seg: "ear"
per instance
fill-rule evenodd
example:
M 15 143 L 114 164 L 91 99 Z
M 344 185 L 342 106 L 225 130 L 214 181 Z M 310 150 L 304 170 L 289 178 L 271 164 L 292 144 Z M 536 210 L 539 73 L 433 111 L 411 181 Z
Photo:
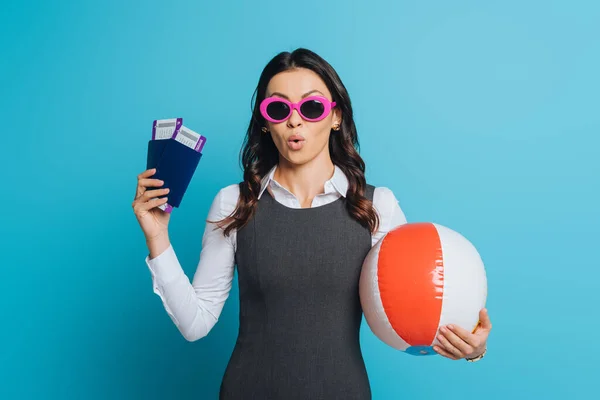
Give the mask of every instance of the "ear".
M 341 125 L 342 123 L 342 114 L 340 109 L 336 107 L 336 108 L 333 109 L 332 125 Z

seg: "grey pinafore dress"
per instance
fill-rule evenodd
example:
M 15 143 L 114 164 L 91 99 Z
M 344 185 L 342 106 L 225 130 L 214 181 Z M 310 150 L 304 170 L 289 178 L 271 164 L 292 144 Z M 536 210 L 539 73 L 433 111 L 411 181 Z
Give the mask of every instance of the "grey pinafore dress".
M 359 333 L 362 317 L 358 286 L 362 264 L 371 247 L 371 233 L 350 216 L 346 208 L 346 200 L 343 196 L 331 203 L 314 208 L 294 209 L 285 206 L 274 200 L 267 189 L 260 200 L 254 217 L 237 234 L 237 248 L 235 256 L 238 274 L 240 308 L 238 337 L 222 381 L 220 392 L 220 400 L 267 399 L 280 400 L 314 400 L 325 399 L 364 400 L 371 399 L 371 390 L 359 342 Z M 374 187 L 368 184 L 365 196 L 372 201 Z

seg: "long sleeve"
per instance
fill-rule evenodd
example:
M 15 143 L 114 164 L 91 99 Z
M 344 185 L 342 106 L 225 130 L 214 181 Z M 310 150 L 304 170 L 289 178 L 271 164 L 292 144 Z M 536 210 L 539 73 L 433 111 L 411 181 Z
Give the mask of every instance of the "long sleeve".
M 215 325 L 220 315 L 231 288 L 234 274 L 235 244 L 235 230 L 230 237 L 223 236 L 223 230 L 207 221 L 202 240 L 202 247 L 199 261 L 192 281 L 185 275 L 172 245 L 154 259 L 146 258 L 146 262 L 151 273 L 154 293 L 160 297 L 166 311 L 186 340 L 194 341 L 206 336 Z M 211 221 L 217 221 L 229 215 L 234 208 L 240 191 L 235 184 L 220 190 L 214 199 L 209 211 L 207 219 Z
M 400 206 L 398 201 L 393 192 L 388 187 L 376 187 L 374 193 L 373 204 L 380 218 L 378 231 L 372 235 L 372 244 L 373 246 L 379 242 L 389 231 L 403 224 L 407 224 L 407 220 L 403 211 Z

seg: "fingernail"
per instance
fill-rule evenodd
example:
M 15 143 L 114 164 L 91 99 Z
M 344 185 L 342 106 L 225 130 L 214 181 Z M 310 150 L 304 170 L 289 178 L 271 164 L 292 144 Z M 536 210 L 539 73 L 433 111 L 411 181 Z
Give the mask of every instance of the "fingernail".
M 452 325 L 448 325 L 449 330 L 450 329 L 454 329 L 454 326 Z
M 439 329 L 443 332 L 446 332 L 447 331 L 446 327 L 442 327 Z

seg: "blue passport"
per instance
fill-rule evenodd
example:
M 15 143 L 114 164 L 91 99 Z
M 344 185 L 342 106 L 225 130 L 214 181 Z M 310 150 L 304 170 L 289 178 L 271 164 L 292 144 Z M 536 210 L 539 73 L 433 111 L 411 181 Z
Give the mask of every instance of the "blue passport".
M 168 205 L 171 207 L 179 207 L 186 191 L 191 181 L 202 155 L 203 154 L 172 138 L 171 139 L 151 140 L 148 143 L 147 156 L 147 169 L 156 168 L 156 173 L 150 178 L 164 181 L 162 188 L 169 188 L 168 199 Z

